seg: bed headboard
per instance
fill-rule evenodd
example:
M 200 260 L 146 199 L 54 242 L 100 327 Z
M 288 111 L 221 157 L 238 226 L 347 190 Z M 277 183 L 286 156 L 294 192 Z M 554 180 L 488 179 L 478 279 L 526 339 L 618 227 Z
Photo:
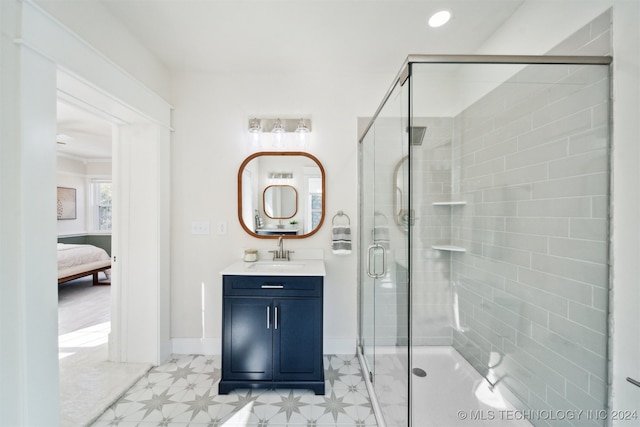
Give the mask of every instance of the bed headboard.
M 111 235 L 107 235 L 103 234 L 95 235 L 88 234 L 86 235 L 62 236 L 58 236 L 58 243 L 75 244 L 88 244 L 104 249 L 111 256 Z

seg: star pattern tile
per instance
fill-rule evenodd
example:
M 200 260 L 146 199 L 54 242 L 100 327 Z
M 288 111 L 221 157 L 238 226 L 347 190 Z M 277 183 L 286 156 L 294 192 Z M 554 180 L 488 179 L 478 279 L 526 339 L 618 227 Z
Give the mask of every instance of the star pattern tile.
M 159 412 L 164 405 L 169 405 L 175 402 L 171 399 L 169 394 L 169 389 L 165 389 L 160 395 L 153 394 L 152 398 L 139 401 L 144 405 L 142 409 L 146 410 L 145 414 L 143 418 L 148 416 L 152 412 L 157 409 Z
M 371 403 L 357 357 L 350 355 L 325 355 L 324 361 L 325 369 L 326 395 L 317 396 L 312 391 L 283 389 L 273 390 L 236 390 L 226 395 L 217 395 L 221 363 L 219 356 L 190 355 L 173 355 L 168 362 L 152 369 L 94 422 L 93 427 L 114 426 L 122 427 L 137 426 L 143 427 L 158 426 L 177 427 L 181 426 L 204 427 L 286 427 L 373 427 L 377 426 Z
M 191 419 L 192 420 L 201 412 L 208 413 L 208 408 L 216 404 L 212 396 L 210 396 L 211 389 L 207 389 L 203 395 L 196 394 L 196 399 L 183 402 L 190 407 L 186 410 L 192 412 Z
M 276 406 L 280 407 L 279 413 L 286 413 L 287 423 L 291 418 L 291 417 L 294 412 L 300 414 L 300 408 L 303 404 L 300 402 L 301 396 L 295 397 L 292 390 L 290 391 L 288 396 L 281 397 L 281 402 L 275 403 L 275 407 Z
M 330 398 L 325 398 L 325 402 L 319 405 L 325 408 L 324 414 L 331 413 L 335 422 L 339 421 L 338 420 L 338 416 L 340 412 L 346 415 L 345 408 L 348 405 L 343 402 L 344 397 L 338 399 L 332 390 Z
M 338 370 L 340 369 L 334 369 L 331 365 L 326 369 L 325 370 L 325 380 L 330 383 L 331 387 L 335 385 L 335 381 L 340 381 L 340 378 L 345 375 Z

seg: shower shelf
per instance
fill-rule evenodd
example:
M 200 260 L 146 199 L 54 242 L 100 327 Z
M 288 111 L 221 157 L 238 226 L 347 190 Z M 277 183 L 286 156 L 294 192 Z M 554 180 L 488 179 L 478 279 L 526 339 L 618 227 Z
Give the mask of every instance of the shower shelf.
M 465 205 L 468 203 L 465 201 L 445 201 L 443 202 L 432 202 L 433 206 L 454 206 Z
M 454 252 L 466 252 L 465 248 L 453 245 L 435 245 L 431 247 L 436 250 Z

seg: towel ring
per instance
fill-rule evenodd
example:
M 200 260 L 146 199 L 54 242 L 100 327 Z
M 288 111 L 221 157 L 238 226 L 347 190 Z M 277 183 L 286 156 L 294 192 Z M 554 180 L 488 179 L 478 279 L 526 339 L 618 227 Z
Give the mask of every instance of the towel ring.
M 340 217 L 344 216 L 346 217 L 348 222 L 347 224 L 350 225 L 350 220 L 349 216 L 342 211 L 338 211 L 336 215 L 332 218 L 332 225 L 335 225 L 335 221 L 336 217 Z

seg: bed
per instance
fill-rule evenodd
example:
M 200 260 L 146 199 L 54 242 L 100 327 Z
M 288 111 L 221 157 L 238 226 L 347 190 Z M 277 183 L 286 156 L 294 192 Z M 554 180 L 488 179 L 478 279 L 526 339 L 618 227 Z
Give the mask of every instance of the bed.
M 105 250 L 92 245 L 84 244 L 72 244 L 58 243 L 57 247 L 58 259 L 58 284 L 64 283 L 85 276 L 92 275 L 94 286 L 99 284 L 98 272 L 103 272 L 108 279 L 110 279 L 111 258 Z M 110 284 L 110 281 L 103 283 Z

